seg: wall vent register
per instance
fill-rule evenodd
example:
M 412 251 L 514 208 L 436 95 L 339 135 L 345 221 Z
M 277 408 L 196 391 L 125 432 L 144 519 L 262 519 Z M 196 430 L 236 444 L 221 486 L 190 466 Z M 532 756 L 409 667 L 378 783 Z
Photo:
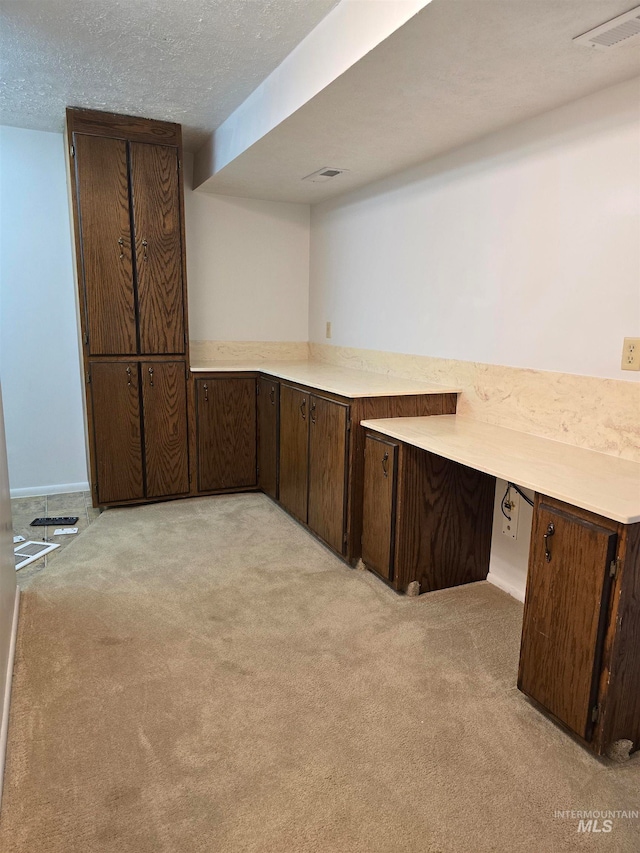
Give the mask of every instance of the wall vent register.
M 602 50 L 606 50 L 628 43 L 630 39 L 635 39 L 637 43 L 640 32 L 640 6 L 631 10 L 573 39 L 575 43 Z

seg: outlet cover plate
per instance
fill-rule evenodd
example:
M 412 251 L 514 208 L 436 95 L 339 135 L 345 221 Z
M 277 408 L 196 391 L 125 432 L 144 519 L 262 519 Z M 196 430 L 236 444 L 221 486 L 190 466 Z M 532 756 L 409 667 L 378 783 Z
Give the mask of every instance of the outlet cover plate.
M 640 371 L 640 338 L 624 338 L 621 368 L 624 370 L 629 370 Z

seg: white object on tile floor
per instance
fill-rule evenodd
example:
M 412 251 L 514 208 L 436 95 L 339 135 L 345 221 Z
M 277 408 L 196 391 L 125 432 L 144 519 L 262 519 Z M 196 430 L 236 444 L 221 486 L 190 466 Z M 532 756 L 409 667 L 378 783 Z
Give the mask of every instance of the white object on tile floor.
M 17 536 L 13 536 L 13 542 L 14 544 L 22 542 L 24 542 L 26 538 L 20 535 L 15 535 Z
M 29 540 L 14 548 L 15 559 L 16 561 L 15 567 L 16 571 L 36 560 L 44 556 L 51 551 L 61 546 L 55 543 L 39 542 Z
M 64 528 L 56 528 L 53 533 L 53 535 L 58 535 L 77 534 L 79 528 L 75 527 L 68 527 Z

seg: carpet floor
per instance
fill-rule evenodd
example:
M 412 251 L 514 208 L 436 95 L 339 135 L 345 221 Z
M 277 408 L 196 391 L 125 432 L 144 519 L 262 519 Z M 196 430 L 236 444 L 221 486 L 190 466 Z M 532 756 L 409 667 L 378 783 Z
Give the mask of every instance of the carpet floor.
M 615 818 L 611 833 L 580 832 L 578 817 L 555 812 L 639 809 L 640 758 L 619 765 L 596 759 L 529 704 L 515 687 L 522 609 L 518 602 L 485 582 L 410 599 L 395 594 L 372 575 L 346 567 L 267 498 L 256 494 L 187 500 L 104 512 L 47 570 L 33 579 L 22 594 L 0 838 L 2 853 L 340 853 L 481 853 L 488 851 L 539 853 L 596 850 L 636 853 L 640 848 L 640 820 Z

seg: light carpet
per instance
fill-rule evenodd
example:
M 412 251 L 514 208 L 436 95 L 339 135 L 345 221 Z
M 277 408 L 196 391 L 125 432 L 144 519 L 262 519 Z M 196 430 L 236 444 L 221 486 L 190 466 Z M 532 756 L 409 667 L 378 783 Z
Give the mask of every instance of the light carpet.
M 348 568 L 262 494 L 187 500 L 105 512 L 22 594 L 0 841 L 2 853 L 386 853 L 482 853 L 486 851 L 549 853 L 592 850 L 633 851 L 640 849 L 640 820 L 617 818 L 610 833 L 578 832 L 578 818 L 554 816 L 557 810 L 638 809 L 640 759 L 617 765 L 596 759 L 529 704 L 515 687 L 522 614 L 521 604 L 485 582 L 412 599 L 397 595 L 370 574 Z

